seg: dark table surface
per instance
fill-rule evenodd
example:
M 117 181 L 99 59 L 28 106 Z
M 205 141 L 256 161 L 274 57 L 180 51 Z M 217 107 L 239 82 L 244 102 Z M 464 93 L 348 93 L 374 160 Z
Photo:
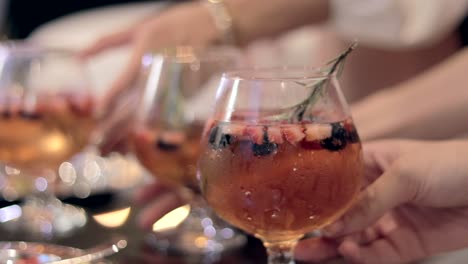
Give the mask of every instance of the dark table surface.
M 73 199 L 67 201 L 77 204 L 79 204 L 85 208 L 88 214 L 88 222 L 84 227 L 65 237 L 61 237 L 49 239 L 41 239 L 32 237 L 26 233 L 16 230 L 17 231 L 6 230 L 0 226 L 0 240 L 5 241 L 14 241 L 18 240 L 27 241 L 45 241 L 49 243 L 57 244 L 85 249 L 92 247 L 102 242 L 108 241 L 117 236 L 124 236 L 128 242 L 128 246 L 124 250 L 113 256 L 108 258 L 112 263 L 156 263 L 173 264 L 212 263 L 226 264 L 235 263 L 251 264 L 258 263 L 266 263 L 266 257 L 264 249 L 261 243 L 256 238 L 249 237 L 246 245 L 241 249 L 223 254 L 217 261 L 208 260 L 202 256 L 178 255 L 170 254 L 155 250 L 147 241 L 150 234 L 138 228 L 136 224 L 136 217 L 141 209 L 131 203 L 127 196 L 117 195 L 108 193 L 91 197 L 83 200 Z M 93 215 L 129 207 L 131 208 L 129 216 L 124 225 L 114 228 L 108 228 L 101 225 L 93 219 Z M 342 263 L 334 261 L 329 263 Z

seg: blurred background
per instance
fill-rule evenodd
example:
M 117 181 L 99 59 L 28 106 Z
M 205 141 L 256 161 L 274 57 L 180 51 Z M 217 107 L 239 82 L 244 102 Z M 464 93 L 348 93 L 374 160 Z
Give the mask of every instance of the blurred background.
M 4 37 L 16 39 L 23 39 L 27 37 L 38 27 L 50 21 L 69 14 L 94 8 L 103 7 L 111 5 L 136 2 L 138 1 L 112 0 L 82 0 L 62 1 L 56 0 L 36 1 L 18 0 L 20 1 L 2 0 L 0 3 L 1 17 L 0 15 L 1 29 Z M 158 1 L 141 0 L 137 2 L 156 2 Z M 181 2 L 181 0 L 178 1 L 174 0 L 171 2 Z
M 106 241 L 115 233 L 130 234 L 139 241 L 130 245 L 133 251 L 118 263 L 202 263 L 177 259 L 169 259 L 153 255 L 153 251 L 141 251 L 141 241 L 145 233 L 136 227 L 136 216 L 141 208 L 133 206 L 131 200 L 136 188 L 145 184 L 151 179 L 133 156 L 114 153 L 102 158 L 95 149 L 88 149 L 83 153 L 63 164 L 59 173 L 61 184 L 58 195 L 65 201 L 85 208 L 92 216 L 82 224 L 87 226 L 73 235 L 54 238 L 49 242 L 86 248 L 94 245 L 98 241 Z M 129 27 L 145 17 L 156 15 L 172 4 L 185 2 L 181 0 L 163 1 L 154 0 L 136 1 L 112 0 L 0 0 L 0 35 L 2 40 L 27 40 L 47 47 L 64 48 L 78 51 L 88 46 L 101 36 Z M 396 49 L 361 43 L 355 57 L 351 59 L 343 80 L 344 93 L 351 105 L 382 88 L 392 87 L 424 71 L 458 51 L 467 43 L 467 21 L 460 20 L 452 31 L 430 43 L 408 48 Z M 332 57 L 348 43 L 349 39 L 330 29 L 330 25 L 319 24 L 300 27 L 275 38 L 257 40 L 245 47 L 245 53 L 256 66 L 301 65 L 315 65 Z M 87 60 L 87 69 L 94 92 L 100 96 L 108 90 L 112 82 L 123 69 L 130 54 L 130 47 L 123 46 L 115 49 L 110 49 Z M 35 187 L 34 182 L 17 180 L 18 171 L 4 166 L 0 170 L 0 223 L 6 223 L 18 217 L 16 205 L 20 203 L 24 193 Z M 0 227 L 0 238 L 4 240 L 33 239 L 19 230 L 9 229 L 7 224 Z M 252 248 L 243 253 L 250 259 L 264 259 L 263 251 Z M 254 263 L 235 255 L 224 263 Z M 454 256 L 451 263 L 465 263 L 464 254 Z M 260 248 L 258 241 L 252 240 L 251 244 Z M 177 215 L 168 220 L 176 224 Z M 408 130 L 396 130 L 395 135 Z M 432 263 L 447 263 L 442 259 Z M 96 240 L 90 240 L 89 236 L 95 236 Z M 375 137 L 384 136 L 377 133 Z

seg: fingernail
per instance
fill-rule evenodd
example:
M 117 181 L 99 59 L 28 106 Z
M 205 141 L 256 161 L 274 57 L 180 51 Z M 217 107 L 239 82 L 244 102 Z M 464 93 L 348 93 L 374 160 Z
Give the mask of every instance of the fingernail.
M 341 220 L 339 220 L 334 223 L 326 227 L 322 230 L 323 235 L 326 237 L 333 237 L 339 235 L 339 234 L 344 228 L 344 222 Z

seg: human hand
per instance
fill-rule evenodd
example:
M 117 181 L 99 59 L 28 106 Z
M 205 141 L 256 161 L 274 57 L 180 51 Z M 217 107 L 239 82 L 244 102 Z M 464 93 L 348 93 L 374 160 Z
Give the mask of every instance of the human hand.
M 340 255 L 353 263 L 406 263 L 432 255 L 468 246 L 468 196 L 466 191 L 468 187 L 468 141 L 423 142 L 419 141 L 380 141 L 364 145 L 365 176 L 369 184 L 362 192 L 356 204 L 339 220 L 323 230 L 327 237 L 305 240 L 298 244 L 296 258 L 307 261 L 319 261 Z
M 108 35 L 99 39 L 91 45 L 80 52 L 81 58 L 87 58 L 114 47 L 129 44 L 131 45 L 131 53 L 130 58 L 123 71 L 111 86 L 110 90 L 106 95 L 103 101 L 107 112 L 111 113 L 118 103 L 118 99 L 126 90 L 130 88 L 135 81 L 140 69 L 141 59 L 145 52 L 178 45 L 187 45 L 199 47 L 203 47 L 217 42 L 221 37 L 210 14 L 208 9 L 199 1 L 175 5 L 169 8 L 156 16 L 148 18 L 136 24 L 125 30 Z
M 148 18 L 125 30 L 102 37 L 93 44 L 80 52 L 79 56 L 85 59 L 111 48 L 127 44 L 131 44 L 131 56 L 122 73 L 114 81 L 102 100 L 102 138 L 99 144 L 102 154 L 105 155 L 113 151 L 126 152 L 128 148 L 127 139 L 132 125 L 134 108 L 139 104 L 139 92 L 133 84 L 137 81 L 142 57 L 146 52 L 176 45 L 187 45 L 196 46 L 200 48 L 218 41 L 219 33 L 208 10 L 202 3 L 198 2 L 179 4 L 169 8 L 156 16 Z

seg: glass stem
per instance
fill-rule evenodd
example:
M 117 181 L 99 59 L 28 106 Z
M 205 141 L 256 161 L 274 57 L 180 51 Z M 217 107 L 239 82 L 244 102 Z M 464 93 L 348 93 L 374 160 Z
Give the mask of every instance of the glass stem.
M 294 257 L 294 249 L 297 243 L 297 240 L 292 240 L 290 241 L 274 242 L 270 242 L 264 241 L 264 245 L 267 250 L 268 258 L 268 264 L 295 264 Z
M 209 218 L 211 221 L 211 225 L 216 225 L 218 222 L 218 218 L 210 208 L 202 196 L 197 194 L 194 194 L 192 199 L 190 203 L 191 208 L 190 209 L 190 216 L 194 218 L 195 219 L 202 219 Z

